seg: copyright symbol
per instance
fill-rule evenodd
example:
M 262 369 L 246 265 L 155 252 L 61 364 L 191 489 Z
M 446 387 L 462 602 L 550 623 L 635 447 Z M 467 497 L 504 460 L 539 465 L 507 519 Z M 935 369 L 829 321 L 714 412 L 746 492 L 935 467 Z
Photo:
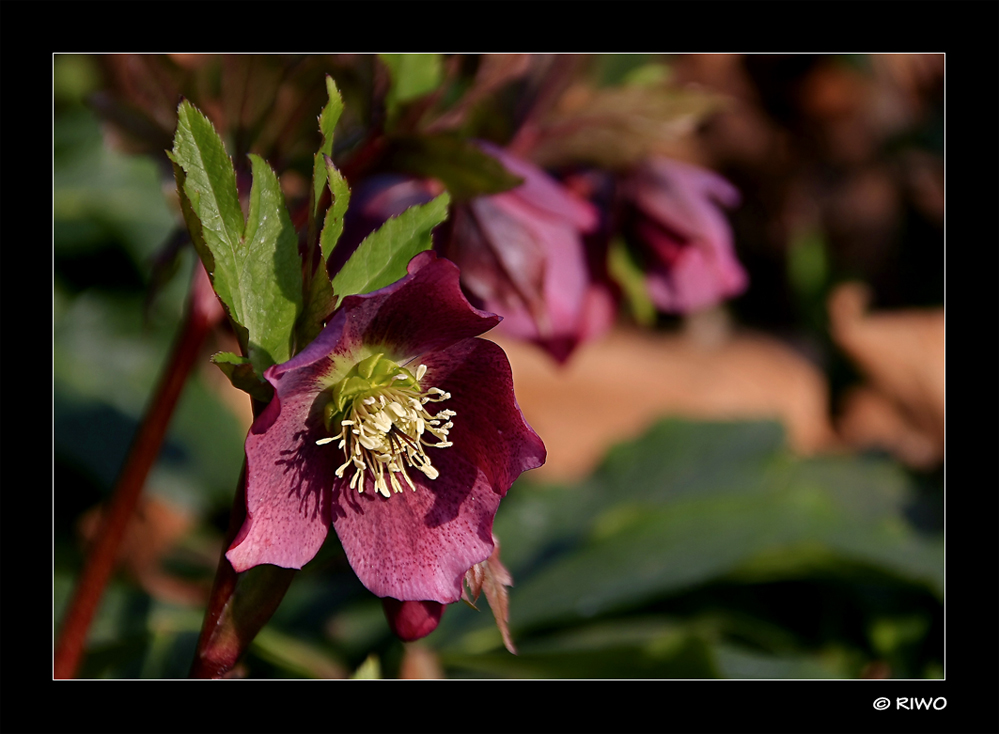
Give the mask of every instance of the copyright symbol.
M 890 700 L 886 697 L 880 697 L 874 700 L 873 706 L 877 710 L 883 710 L 887 709 L 890 705 Z

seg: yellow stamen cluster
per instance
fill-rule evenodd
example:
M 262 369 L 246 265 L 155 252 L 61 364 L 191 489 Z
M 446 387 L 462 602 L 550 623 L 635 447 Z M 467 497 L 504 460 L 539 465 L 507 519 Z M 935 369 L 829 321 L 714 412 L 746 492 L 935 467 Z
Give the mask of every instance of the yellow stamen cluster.
M 406 470 L 407 464 L 434 480 L 438 475 L 424 447 L 446 448 L 452 445 L 447 439 L 455 411 L 442 410 L 432 415 L 425 409 L 428 403 L 441 402 L 450 398 L 451 394 L 435 387 L 423 390 L 419 383 L 426 373 L 426 365 L 420 365 L 415 375 L 379 354 L 358 363 L 333 389 L 330 402 L 325 406 L 324 422 L 330 432 L 339 427 L 339 433 L 316 441 L 320 445 L 338 441 L 346 460 L 335 472 L 341 478 L 352 465 L 355 470 L 349 486 L 363 493 L 365 473 L 370 473 L 377 492 L 390 498 L 389 484 L 394 492 L 403 492 L 398 475 L 415 491 L 415 487 Z

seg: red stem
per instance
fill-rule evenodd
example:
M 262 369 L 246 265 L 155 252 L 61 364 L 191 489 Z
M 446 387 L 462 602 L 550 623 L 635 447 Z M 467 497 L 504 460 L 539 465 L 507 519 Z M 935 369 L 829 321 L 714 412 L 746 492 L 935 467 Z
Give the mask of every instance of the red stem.
M 206 335 L 223 315 L 202 267 L 199 264 L 190 296 L 183 326 L 173 346 L 172 353 L 138 431 L 120 475 L 64 617 L 54 656 L 54 679 L 72 678 L 76 675 L 84 649 L 89 628 L 106 586 L 114 569 L 123 536 L 136 507 L 146 478 L 159 453 L 174 409 Z

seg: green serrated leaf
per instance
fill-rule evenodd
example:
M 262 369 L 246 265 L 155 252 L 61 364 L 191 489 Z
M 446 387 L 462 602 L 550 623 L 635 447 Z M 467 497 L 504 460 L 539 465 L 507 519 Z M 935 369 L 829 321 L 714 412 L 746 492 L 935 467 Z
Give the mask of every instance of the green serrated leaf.
M 339 300 L 349 295 L 371 292 L 388 285 L 405 276 L 407 264 L 417 253 L 432 248 L 432 230 L 446 219 L 450 197 L 445 192 L 428 203 L 410 208 L 398 216 L 390 219 L 379 229 L 364 239 L 344 266 L 333 279 L 333 290 Z
M 400 170 L 416 175 L 440 180 L 457 203 L 479 196 L 496 194 L 515 188 L 523 183 L 523 179 L 507 171 L 501 162 L 486 153 L 471 141 L 447 135 L 396 139 L 390 158 L 391 165 Z
M 329 100 L 318 119 L 323 141 L 314 158 L 313 186 L 310 192 L 308 247 L 305 260 L 310 266 L 315 265 L 314 270 L 306 270 L 303 309 L 296 330 L 296 352 L 305 347 L 320 333 L 325 319 L 334 308 L 335 302 L 326 264 L 330 253 L 342 233 L 344 216 L 349 202 L 349 190 L 346 181 L 331 162 L 335 127 L 343 109 L 343 101 L 332 77 L 326 75 L 326 83 Z M 319 255 L 315 255 L 316 239 L 316 224 L 323 188 L 328 182 L 332 196 L 332 203 L 325 217 L 319 239 Z
M 192 239 L 204 246 L 199 251 L 217 294 L 228 307 L 232 316 L 237 320 L 239 311 L 237 264 L 244 224 L 238 198 L 234 168 L 217 133 L 209 120 L 185 99 L 178 108 L 178 126 L 170 159 L 183 170 L 184 175 L 177 177 L 179 189 L 187 200 L 188 211 L 199 222 L 192 230 Z M 205 250 L 212 254 L 210 261 L 204 257 Z
M 331 283 L 326 272 L 325 264 L 323 263 L 308 284 L 308 289 L 305 293 L 305 306 L 297 328 L 297 341 L 295 351 L 299 352 L 314 340 L 323 329 L 325 320 L 335 308 L 335 299 Z
M 327 212 L 320 240 L 322 257 L 323 262 L 327 261 L 343 230 L 345 215 L 349 204 L 350 192 L 347 182 L 328 156 L 324 155 L 325 163 L 325 168 L 332 197 L 332 203 L 330 208 Z
M 301 265 L 296 234 L 286 207 L 278 179 L 268 164 L 261 157 L 250 154 L 253 179 L 246 230 L 244 237 L 245 245 L 239 277 L 242 304 L 240 320 L 249 330 L 249 355 L 259 374 L 273 364 L 286 361 L 291 357 L 294 325 L 302 308 Z
M 315 218 L 318 214 L 317 208 L 322 194 L 322 190 L 327 182 L 327 168 L 324 164 L 323 156 L 332 156 L 335 127 L 344 108 L 343 100 L 331 76 L 326 75 L 326 85 L 329 99 L 319 118 L 319 126 L 323 141 L 321 146 L 314 158 L 314 166 L 313 185 L 311 195 L 311 217 Z
M 244 224 L 237 191 L 234 169 L 221 140 L 207 117 L 185 100 L 178 109 L 178 126 L 171 158 L 174 163 L 182 207 L 198 251 L 211 277 L 213 286 L 234 321 L 243 351 L 249 356 L 258 375 L 270 365 L 290 358 L 294 323 L 302 307 L 301 270 L 295 231 L 288 214 L 276 175 L 260 157 L 250 155 L 253 178 L 247 220 Z
M 211 359 L 227 377 L 235 388 L 245 392 L 255 399 L 263 403 L 268 403 L 273 396 L 273 388 L 256 373 L 249 359 L 229 352 L 220 352 L 213 355 Z

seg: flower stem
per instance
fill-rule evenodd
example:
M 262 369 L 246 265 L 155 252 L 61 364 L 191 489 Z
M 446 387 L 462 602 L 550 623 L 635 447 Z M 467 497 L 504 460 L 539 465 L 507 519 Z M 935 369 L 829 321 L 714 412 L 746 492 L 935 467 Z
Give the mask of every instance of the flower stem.
M 198 264 L 182 328 L 174 343 L 170 357 L 114 487 L 111 500 L 86 560 L 63 620 L 54 655 L 54 677 L 59 680 L 76 676 L 83 653 L 89 628 L 106 586 L 114 569 L 123 536 L 136 507 L 146 478 L 159 453 L 171 416 L 206 335 L 224 315 L 216 300 L 204 269 Z
M 298 570 L 263 564 L 238 574 L 225 555 L 246 519 L 246 463 L 244 459 L 230 516 L 230 520 L 190 672 L 189 678 L 221 678 L 231 671 L 256 635 L 273 614 Z M 258 416 L 266 405 L 252 400 L 254 417 Z

